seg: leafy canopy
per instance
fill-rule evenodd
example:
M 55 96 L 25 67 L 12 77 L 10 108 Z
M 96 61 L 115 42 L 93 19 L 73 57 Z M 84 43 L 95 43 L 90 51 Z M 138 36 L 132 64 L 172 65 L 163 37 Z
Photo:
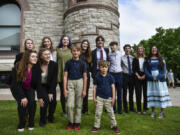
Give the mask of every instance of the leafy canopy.
M 145 51 L 146 57 L 149 53 L 150 49 L 152 45 L 157 45 L 160 53 L 162 57 L 166 60 L 167 70 L 172 69 L 175 74 L 180 74 L 180 27 L 173 29 L 174 28 L 164 29 L 161 27 L 157 28 L 156 29 L 156 34 L 151 37 L 150 39 L 146 40 L 142 40 L 138 43 L 145 47 Z M 136 50 L 137 46 L 136 43 L 132 48 L 132 55 L 134 55 L 136 54 Z

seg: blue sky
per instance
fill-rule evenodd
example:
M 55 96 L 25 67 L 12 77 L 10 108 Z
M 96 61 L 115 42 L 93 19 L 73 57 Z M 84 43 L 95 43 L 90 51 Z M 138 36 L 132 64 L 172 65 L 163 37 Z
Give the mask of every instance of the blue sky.
M 180 27 L 180 0 L 119 0 L 120 21 L 120 40 L 121 48 L 125 43 L 130 43 L 131 45 L 136 44 L 138 44 L 140 40 L 149 38 L 156 33 L 155 30 L 156 28 L 161 26 L 164 28 L 175 28 Z

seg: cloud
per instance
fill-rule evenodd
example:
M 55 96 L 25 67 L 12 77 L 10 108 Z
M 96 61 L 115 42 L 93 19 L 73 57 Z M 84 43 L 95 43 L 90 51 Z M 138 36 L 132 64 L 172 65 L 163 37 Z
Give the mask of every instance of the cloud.
M 120 38 L 121 48 L 125 43 L 130 43 L 131 45 L 136 44 L 138 44 L 140 40 L 149 38 L 156 33 L 155 29 L 158 27 L 162 26 L 164 28 L 176 28 L 180 26 L 180 1 L 178 0 L 119 0 L 120 21 Z

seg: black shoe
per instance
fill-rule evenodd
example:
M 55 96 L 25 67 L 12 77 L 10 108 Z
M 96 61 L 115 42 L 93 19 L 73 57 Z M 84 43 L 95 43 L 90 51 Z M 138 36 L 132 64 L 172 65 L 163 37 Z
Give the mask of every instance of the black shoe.
M 119 111 L 118 114 L 122 114 L 122 111 Z
M 128 110 L 124 110 L 125 113 L 128 113 Z
M 134 109 L 130 109 L 131 112 L 136 112 L 136 110 Z
M 40 127 L 45 127 L 46 125 L 46 123 L 40 121 L 39 124 Z
M 50 123 L 54 123 L 54 118 L 48 118 L 48 122 Z
M 88 111 L 83 111 L 82 114 L 87 115 L 88 115 Z

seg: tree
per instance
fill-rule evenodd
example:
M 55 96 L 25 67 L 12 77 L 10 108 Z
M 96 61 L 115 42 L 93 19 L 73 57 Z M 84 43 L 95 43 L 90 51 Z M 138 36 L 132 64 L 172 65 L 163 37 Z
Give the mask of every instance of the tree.
M 157 45 L 161 55 L 166 61 L 167 69 L 172 69 L 176 75 L 179 73 L 180 73 L 180 27 L 173 29 L 174 28 L 164 29 L 161 27 L 160 27 L 156 29 L 156 34 L 151 37 L 150 39 L 146 40 L 142 40 L 138 43 L 145 47 L 145 51 L 146 57 L 149 53 L 150 49 L 152 45 Z M 136 50 L 137 46 L 136 44 L 132 47 L 133 49 L 132 54 L 135 55 Z

